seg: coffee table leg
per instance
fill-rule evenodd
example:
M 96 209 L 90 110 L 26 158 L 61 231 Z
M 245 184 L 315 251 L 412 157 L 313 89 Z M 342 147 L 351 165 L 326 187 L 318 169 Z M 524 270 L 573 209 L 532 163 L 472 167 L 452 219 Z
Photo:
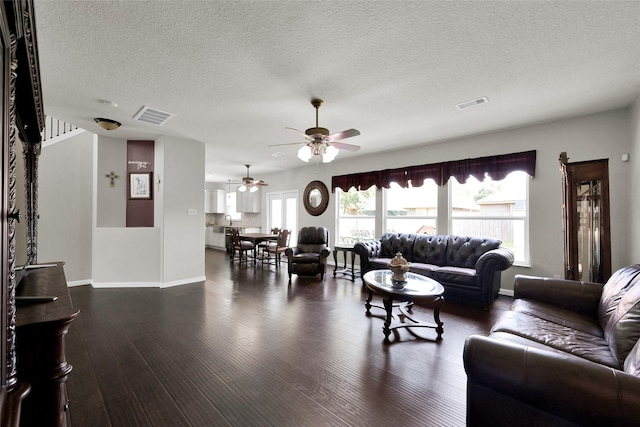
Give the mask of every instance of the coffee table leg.
M 389 336 L 391 332 L 390 328 L 392 316 L 393 302 L 393 298 L 384 298 L 383 301 L 386 313 L 386 317 L 385 322 L 383 328 L 383 332 L 385 336 L 384 342 L 389 343 Z
M 366 289 L 368 290 L 368 296 L 365 302 L 366 314 L 367 316 L 371 316 L 370 309 L 373 306 L 370 304 L 373 297 L 373 293 L 370 289 Z
M 437 339 L 439 340 L 442 339 L 442 335 L 444 331 L 443 324 L 441 321 L 439 316 L 440 310 L 444 303 L 444 299 L 441 295 L 441 297 L 437 299 L 434 303 L 434 320 L 437 326 L 436 331 L 438 335 Z
M 336 274 L 338 267 L 337 250 L 335 249 L 333 250 L 334 268 L 333 273 L 333 277 L 336 277 Z

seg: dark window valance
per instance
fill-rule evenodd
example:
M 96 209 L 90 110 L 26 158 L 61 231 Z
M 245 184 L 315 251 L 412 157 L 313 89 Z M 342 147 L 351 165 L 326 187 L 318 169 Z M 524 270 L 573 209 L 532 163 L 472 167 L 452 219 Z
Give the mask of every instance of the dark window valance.
M 404 188 L 408 187 L 410 181 L 413 186 L 422 186 L 424 179 L 433 179 L 440 186 L 445 184 L 452 176 L 459 182 L 464 183 L 471 176 L 481 181 L 487 175 L 494 180 L 502 180 L 510 173 L 516 171 L 523 171 L 533 177 L 535 176 L 536 151 L 532 151 L 468 159 L 398 168 L 336 176 L 332 176 L 332 193 L 337 188 L 347 191 L 353 187 L 359 190 L 366 190 L 374 185 L 378 188 L 389 188 L 391 183 L 395 182 Z

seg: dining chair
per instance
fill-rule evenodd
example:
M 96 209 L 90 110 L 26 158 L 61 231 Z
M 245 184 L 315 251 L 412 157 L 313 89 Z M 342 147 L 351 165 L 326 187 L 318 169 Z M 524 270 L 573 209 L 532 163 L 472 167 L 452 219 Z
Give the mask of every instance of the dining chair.
M 249 253 L 254 253 L 255 245 L 249 241 L 241 240 L 239 230 L 237 229 L 231 229 L 231 255 L 230 262 L 233 263 L 236 257 L 235 258 L 236 251 L 238 254 L 238 262 L 241 266 L 243 259 L 246 265 L 247 260 L 248 262 Z
M 263 258 L 265 254 L 268 247 L 271 246 L 275 246 L 275 242 L 271 241 L 263 241 L 259 243 L 258 242 L 257 249 L 260 254 L 261 254 L 261 258 Z M 279 235 L 280 229 L 281 228 L 275 227 L 271 229 L 271 234 L 275 235 Z
M 274 265 L 278 268 L 281 262 L 282 256 L 289 244 L 290 234 L 290 230 L 284 229 L 278 233 L 278 239 L 266 248 L 266 263 Z M 271 261 L 271 257 L 273 254 L 273 261 Z M 264 259 L 263 257 L 263 262 L 265 262 Z

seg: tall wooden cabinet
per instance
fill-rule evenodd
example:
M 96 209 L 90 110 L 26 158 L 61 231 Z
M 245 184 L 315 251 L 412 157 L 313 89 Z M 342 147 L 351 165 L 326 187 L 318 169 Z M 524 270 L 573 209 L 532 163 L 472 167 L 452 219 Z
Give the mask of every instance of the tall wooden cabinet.
M 611 275 L 610 205 L 609 200 L 608 159 L 604 159 L 569 163 L 566 153 L 562 152 L 560 156 L 560 166 L 563 183 L 563 224 L 565 257 L 565 279 L 605 283 Z
M 71 323 L 78 314 L 71 301 L 63 269 L 63 263 L 58 262 L 49 264 L 41 264 L 27 269 L 17 288 L 16 348 L 17 352 L 17 372 L 19 381 L 30 385 L 32 391 L 23 399 L 20 426 L 48 426 L 63 427 L 67 425 L 69 407 L 65 384 L 72 367 L 66 360 L 65 347 L 65 336 Z M 20 297 L 55 297 L 55 301 L 29 302 L 21 302 Z

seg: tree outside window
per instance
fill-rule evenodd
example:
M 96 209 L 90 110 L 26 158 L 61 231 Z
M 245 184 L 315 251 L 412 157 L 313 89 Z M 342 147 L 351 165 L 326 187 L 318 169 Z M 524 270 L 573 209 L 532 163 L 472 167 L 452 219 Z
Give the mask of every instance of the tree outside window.
M 369 189 L 361 191 L 351 188 L 347 193 L 340 189 L 336 189 L 336 193 L 338 200 L 338 206 L 337 235 L 336 242 L 340 245 L 352 245 L 359 241 L 367 240 L 376 238 L 375 231 L 375 220 L 376 190 L 374 186 Z

